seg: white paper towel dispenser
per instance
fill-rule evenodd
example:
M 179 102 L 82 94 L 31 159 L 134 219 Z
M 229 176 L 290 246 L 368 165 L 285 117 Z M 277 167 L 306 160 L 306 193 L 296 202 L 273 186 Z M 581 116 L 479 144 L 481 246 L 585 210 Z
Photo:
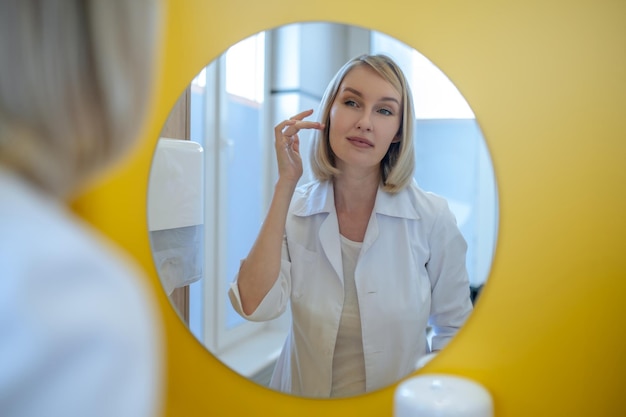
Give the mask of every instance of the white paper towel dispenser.
M 175 289 L 188 285 L 202 278 L 203 272 L 203 221 L 204 206 L 203 191 L 203 147 L 194 141 L 160 138 L 157 144 L 150 173 L 148 192 L 148 225 L 154 260 L 162 283 L 168 296 Z

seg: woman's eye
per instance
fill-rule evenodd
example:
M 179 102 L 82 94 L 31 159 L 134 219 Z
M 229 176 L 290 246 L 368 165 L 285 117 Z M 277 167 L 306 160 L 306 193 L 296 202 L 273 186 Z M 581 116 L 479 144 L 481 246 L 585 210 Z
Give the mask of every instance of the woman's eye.
M 383 114 L 384 115 L 391 115 L 393 114 L 391 110 L 384 108 L 380 109 L 379 108 L 379 113 Z
M 345 105 L 352 107 L 356 107 L 357 105 L 357 103 L 353 100 L 346 100 L 345 103 Z

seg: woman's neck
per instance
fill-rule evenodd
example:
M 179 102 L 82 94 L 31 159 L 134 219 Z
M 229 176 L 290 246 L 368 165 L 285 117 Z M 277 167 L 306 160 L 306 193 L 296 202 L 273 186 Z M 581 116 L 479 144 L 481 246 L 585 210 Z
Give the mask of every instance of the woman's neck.
M 365 236 L 370 217 L 374 208 L 375 202 L 380 180 L 379 175 L 361 176 L 349 176 L 342 172 L 342 175 L 334 179 L 334 192 L 335 206 L 337 214 L 340 234 L 353 241 L 362 242 Z
M 352 174 L 344 172 L 339 176 L 334 178 L 333 186 L 334 190 L 335 205 L 337 210 L 347 213 L 356 213 L 365 211 L 370 214 L 373 208 L 380 182 L 380 173 L 362 174 Z

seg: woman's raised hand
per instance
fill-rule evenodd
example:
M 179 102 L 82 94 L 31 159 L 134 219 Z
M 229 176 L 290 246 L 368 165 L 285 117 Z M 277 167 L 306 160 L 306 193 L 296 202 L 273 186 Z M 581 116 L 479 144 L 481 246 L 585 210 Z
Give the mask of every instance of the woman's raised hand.
M 275 144 L 278 166 L 279 179 L 289 181 L 295 185 L 302 175 L 303 171 L 302 162 L 299 150 L 299 138 L 298 134 L 301 129 L 314 129 L 321 130 L 325 127 L 320 122 L 306 121 L 304 119 L 312 114 L 314 110 L 306 110 L 280 123 L 275 126 Z

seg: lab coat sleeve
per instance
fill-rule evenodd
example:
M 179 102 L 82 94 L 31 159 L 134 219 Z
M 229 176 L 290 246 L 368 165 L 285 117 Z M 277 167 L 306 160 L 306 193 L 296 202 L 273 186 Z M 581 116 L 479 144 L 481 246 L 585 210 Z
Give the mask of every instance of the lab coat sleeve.
M 466 260 L 467 244 L 458 227 L 453 214 L 445 203 L 439 212 L 434 222 L 429 239 L 430 243 L 430 257 L 426 266 L 431 283 L 431 308 L 429 322 L 434 332 L 431 349 L 434 351 L 442 349 L 457 332 L 471 312 L 472 308 Z
M 237 281 L 238 275 L 231 284 L 228 292 L 231 303 L 236 312 L 249 321 L 264 321 L 271 320 L 279 316 L 286 310 L 291 292 L 291 275 L 290 273 L 291 265 L 287 243 L 286 236 L 283 241 L 281 260 L 281 268 L 278 276 L 274 284 L 254 312 L 248 315 L 243 310 Z

